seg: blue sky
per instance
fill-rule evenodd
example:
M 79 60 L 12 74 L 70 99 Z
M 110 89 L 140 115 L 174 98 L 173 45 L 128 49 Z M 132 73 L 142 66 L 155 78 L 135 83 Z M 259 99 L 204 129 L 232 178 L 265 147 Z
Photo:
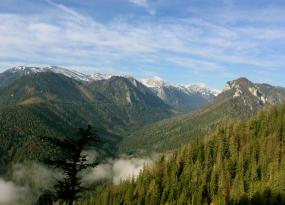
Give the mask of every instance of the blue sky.
M 214 88 L 222 88 L 225 82 L 242 76 L 247 77 L 253 81 L 285 86 L 285 0 L 267 0 L 171 0 L 0 0 L 0 72 L 14 65 L 57 65 L 87 73 L 109 73 L 126 74 L 142 79 L 158 76 L 168 81 L 178 83 L 188 83 L 203 82 Z

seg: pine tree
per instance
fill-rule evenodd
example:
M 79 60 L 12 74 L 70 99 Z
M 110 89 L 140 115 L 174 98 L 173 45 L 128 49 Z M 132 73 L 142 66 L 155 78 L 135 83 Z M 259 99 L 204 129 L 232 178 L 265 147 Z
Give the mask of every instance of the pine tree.
M 284 134 L 285 122 L 285 105 L 284 107 L 265 110 L 253 118 L 247 121 L 230 124 L 221 125 L 216 131 L 206 138 L 200 139 L 175 151 L 171 154 L 167 154 L 163 159 L 157 161 L 153 167 L 145 168 L 138 177 L 136 182 L 125 182 L 114 187 L 108 188 L 95 195 L 94 198 L 102 198 L 107 192 L 112 200 L 109 201 L 108 205 L 135 204 L 163 204 L 167 205 L 182 204 L 250 204 L 254 205 L 261 204 L 285 204 L 285 159 L 284 144 L 285 138 Z M 124 196 L 133 192 L 132 198 Z
M 89 167 L 94 167 L 99 163 L 95 162 L 89 163 L 87 159 L 87 155 L 82 152 L 87 149 L 91 145 L 95 146 L 99 143 L 98 137 L 96 133 L 91 132 L 92 126 L 88 125 L 87 129 L 80 128 L 78 135 L 74 138 L 62 139 L 47 137 L 43 137 L 47 142 L 54 146 L 56 150 L 60 152 L 60 155 L 55 159 L 46 159 L 45 163 L 49 165 L 62 170 L 65 177 L 55 185 L 56 193 L 56 197 L 60 202 L 65 203 L 69 205 L 73 205 L 75 200 L 80 197 L 80 194 L 84 189 L 81 184 L 81 176 L 79 175 L 81 171 Z

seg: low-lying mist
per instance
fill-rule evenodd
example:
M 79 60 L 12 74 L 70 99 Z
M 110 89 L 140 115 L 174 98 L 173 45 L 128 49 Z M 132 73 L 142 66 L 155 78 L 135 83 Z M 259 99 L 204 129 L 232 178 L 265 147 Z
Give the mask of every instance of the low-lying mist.
M 5 181 L 5 180 L 0 178 L 0 205 L 18 204 L 25 199 L 24 197 L 28 194 L 30 190 L 26 187 L 17 186 L 17 185 L 10 181 Z
M 30 163 L 15 164 L 12 168 L 9 175 L 10 175 L 9 180 L 5 180 L 0 178 L 0 205 L 29 205 L 33 204 L 40 195 L 46 190 L 51 190 L 57 179 L 59 179 L 62 177 L 61 173 L 57 170 L 53 170 L 39 163 L 29 162 Z
M 47 190 L 52 190 L 57 180 L 61 179 L 63 176 L 61 170 L 52 169 L 42 164 L 34 162 L 16 164 L 13 166 L 9 175 L 9 180 L 6 180 L 0 177 L 0 205 L 30 205 L 35 203 L 39 196 Z M 88 169 L 82 172 L 82 184 L 87 187 L 99 180 L 108 180 L 116 184 L 123 180 L 133 177 L 136 178 L 144 167 L 144 166 L 152 164 L 152 160 L 149 158 L 133 158 L 123 157 L 116 159 L 109 159 L 97 166 L 97 167 Z M 94 162 L 98 154 L 94 151 L 89 151 L 84 154 L 88 154 L 88 160 Z
M 133 177 L 137 177 L 142 169 L 144 168 L 144 166 L 152 164 L 152 160 L 147 158 L 141 159 L 143 158 L 120 158 L 118 159 L 111 159 L 107 161 L 107 162 L 87 171 L 83 177 L 83 183 L 86 184 L 90 184 L 97 180 L 107 179 L 111 179 L 114 184 L 117 184 L 122 180 Z

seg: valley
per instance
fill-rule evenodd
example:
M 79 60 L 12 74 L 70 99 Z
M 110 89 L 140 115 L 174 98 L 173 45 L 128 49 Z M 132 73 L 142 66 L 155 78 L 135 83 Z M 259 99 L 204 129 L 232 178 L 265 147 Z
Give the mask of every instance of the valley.
M 0 205 L 285 205 L 285 16 L 285 0 L 279 0 L 121 0 L 0 0 Z
M 95 127 L 103 138 L 106 155 L 115 156 L 117 152 L 116 148 L 123 136 L 138 128 L 169 117 L 182 113 L 156 95 L 156 93 L 139 81 L 131 77 L 117 76 L 101 77 L 105 75 L 96 74 L 101 78 L 89 76 L 62 68 L 55 67 L 37 68 L 20 66 L 8 70 L 0 74 L 2 85 L 0 89 L 0 104 L 1 128 L 5 143 L 0 146 L 3 151 L 3 159 L 5 159 L 5 163 L 21 161 L 27 159 L 41 159 L 41 146 L 37 139 L 37 135 L 52 135 L 60 137 L 72 135 L 77 128 L 85 126 L 89 124 Z M 203 95 L 196 92 L 190 95 Z M 177 92 L 180 92 L 180 87 Z
M 273 86 L 266 84 L 256 84 L 245 78 L 240 78 L 227 83 L 222 91 L 211 89 L 202 84 L 192 85 L 181 85 L 171 84 L 157 78 L 146 81 L 141 81 L 129 76 L 109 76 L 101 74 L 88 75 L 58 67 L 29 67 L 19 66 L 8 70 L 0 74 L 2 81 L 0 89 L 0 137 L 1 141 L 0 148 L 1 159 L 0 164 L 1 176 L 8 180 L 13 180 L 20 186 L 29 186 L 33 191 L 28 203 L 36 199 L 45 186 L 34 182 L 32 186 L 27 179 L 18 179 L 10 172 L 18 166 L 34 169 L 33 167 L 42 167 L 43 160 L 47 157 L 53 159 L 59 154 L 42 141 L 42 136 L 60 139 L 72 139 L 77 128 L 84 127 L 90 125 L 95 128 L 101 140 L 101 144 L 95 155 L 103 164 L 91 172 L 100 173 L 100 168 L 111 176 L 103 175 L 91 181 L 94 191 L 89 191 L 84 197 L 81 204 L 118 204 L 121 199 L 123 204 L 170 204 L 174 201 L 184 203 L 186 199 L 191 199 L 192 203 L 197 204 L 207 201 L 227 204 L 231 201 L 241 200 L 241 193 L 250 191 L 255 194 L 256 188 L 244 188 L 238 192 L 227 191 L 227 198 L 220 197 L 224 194 L 219 180 L 230 180 L 222 186 L 232 186 L 236 177 L 249 177 L 250 173 L 244 173 L 240 171 L 243 162 L 237 159 L 251 156 L 252 151 L 248 151 L 246 156 L 242 153 L 243 148 L 232 147 L 231 143 L 238 143 L 240 147 L 253 146 L 257 137 L 262 131 L 263 143 L 268 143 L 267 135 L 277 137 L 275 131 L 281 130 L 278 136 L 282 137 L 283 123 L 283 108 L 276 108 L 285 102 L 285 88 Z M 117 175 L 111 177 L 121 162 L 140 175 L 136 181 L 127 180 L 114 187 L 110 185 Z M 213 169 L 227 159 L 224 152 L 228 153 L 232 161 L 223 162 L 230 166 L 235 166 L 233 174 L 229 166 L 226 171 L 222 167 Z M 202 177 L 196 191 L 191 191 L 193 184 L 191 177 Z M 217 188 L 209 187 L 204 181 L 207 177 L 211 179 L 217 177 L 215 181 Z M 143 188 L 135 198 L 125 195 L 125 189 L 136 194 L 137 186 Z M 255 122 L 262 123 L 262 128 L 271 130 L 258 130 L 253 136 L 253 130 L 257 128 Z M 218 168 L 224 173 L 231 178 L 221 178 L 218 174 Z M 177 184 L 178 191 L 168 186 L 168 182 Z M 195 175 L 203 170 L 210 175 Z M 272 127 L 263 126 L 272 119 Z M 154 164 L 141 170 L 151 160 Z M 179 193 L 180 198 L 174 198 L 173 193 Z M 157 196 L 153 195 L 158 189 L 162 189 Z M 189 189 L 184 190 L 185 183 L 190 185 Z M 128 179 L 127 174 L 123 171 L 121 175 Z M 262 172 L 266 172 L 270 168 L 266 166 Z M 264 182 L 265 178 L 261 177 L 257 180 Z M 262 189 L 262 193 L 266 191 L 265 184 Z M 233 161 L 238 161 L 238 164 L 231 165 Z M 214 146 L 214 150 L 210 150 L 209 145 Z M 233 141 L 241 137 L 240 142 Z M 253 179 L 245 178 L 246 182 Z M 146 179 L 145 185 L 140 184 Z M 259 151 L 259 156 L 264 152 Z M 148 189 L 154 192 L 148 193 Z M 227 146 L 230 150 L 225 151 Z

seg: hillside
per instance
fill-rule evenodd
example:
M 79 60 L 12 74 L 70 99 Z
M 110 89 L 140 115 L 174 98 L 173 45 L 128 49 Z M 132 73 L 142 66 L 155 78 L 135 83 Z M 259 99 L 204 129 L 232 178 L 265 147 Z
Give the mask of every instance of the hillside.
M 165 103 L 159 98 L 155 95 L 145 86 L 140 82 L 133 78 L 129 78 L 116 76 L 109 78 L 109 79 L 91 82 L 88 86 L 93 93 L 98 93 L 105 97 L 114 104 L 110 108 L 116 107 L 120 111 L 120 115 L 125 116 L 126 120 L 128 124 L 126 126 L 133 127 L 131 126 L 137 125 L 141 126 L 147 123 L 151 123 L 159 120 L 160 119 L 167 118 L 175 114 L 176 111 L 170 106 Z
M 10 82 L 9 85 L 0 88 L 0 125 L 1 133 L 0 140 L 1 168 L 3 172 L 9 163 L 31 159 L 36 160 L 40 159 L 42 155 L 48 154 L 48 150 L 44 153 L 41 151 L 41 142 L 37 136 L 48 135 L 60 137 L 69 137 L 73 135 L 76 128 L 85 126 L 89 124 L 96 128 L 103 139 L 102 149 L 108 155 L 114 155 L 116 152 L 115 146 L 121 139 L 120 135 L 137 127 L 171 116 L 173 113 L 172 109 L 152 93 L 145 90 L 147 88 L 138 82 L 122 77 L 113 77 L 110 79 L 95 81 L 89 84 L 85 82 L 74 79 L 62 74 L 51 72 L 36 72 L 30 73 Z M 137 83 L 138 88 L 132 83 Z
M 279 108 L 275 107 L 263 110 L 249 120 L 232 123 L 228 123 L 221 125 L 207 137 L 196 141 L 179 149 L 173 153 L 158 160 L 154 166 L 145 168 L 136 180 L 128 180 L 116 186 L 108 187 L 96 195 L 88 199 L 87 197 L 80 205 L 94 205 L 123 204 L 127 205 L 140 204 L 152 205 L 161 204 L 191 204 L 195 205 L 204 204 L 268 204 L 285 204 L 285 154 L 284 150 L 285 110 L 285 105 Z
M 151 152 L 158 152 L 165 151 L 177 148 L 183 144 L 191 142 L 191 141 L 208 133 L 220 123 L 237 119 L 245 119 L 255 114 L 258 109 L 265 106 L 278 105 L 285 101 L 285 89 L 264 84 L 255 84 L 244 78 L 241 78 L 227 83 L 223 92 L 216 97 L 212 103 L 196 112 L 175 117 L 158 122 L 144 128 L 136 131 L 128 136 L 123 138 L 123 140 L 119 146 L 120 151 L 124 153 L 139 155 L 149 154 Z
M 44 156 L 51 154 L 44 146 L 38 138 L 38 137 L 42 135 L 47 136 L 53 136 L 62 137 L 71 133 L 71 130 L 67 132 L 67 126 L 63 127 L 57 125 L 62 123 L 61 119 L 56 116 L 52 115 L 52 113 L 47 110 L 41 109 L 42 112 L 44 112 L 44 118 L 40 118 L 35 111 L 37 109 L 30 106 L 25 107 L 21 106 L 19 107 L 11 107 L 0 110 L 0 125 L 1 129 L 0 138 L 1 161 L 0 166 L 0 175 L 4 174 L 8 171 L 7 169 L 11 163 L 15 163 L 26 160 L 40 160 Z M 46 152 L 42 152 L 43 148 Z M 53 123 L 54 119 L 56 123 Z

